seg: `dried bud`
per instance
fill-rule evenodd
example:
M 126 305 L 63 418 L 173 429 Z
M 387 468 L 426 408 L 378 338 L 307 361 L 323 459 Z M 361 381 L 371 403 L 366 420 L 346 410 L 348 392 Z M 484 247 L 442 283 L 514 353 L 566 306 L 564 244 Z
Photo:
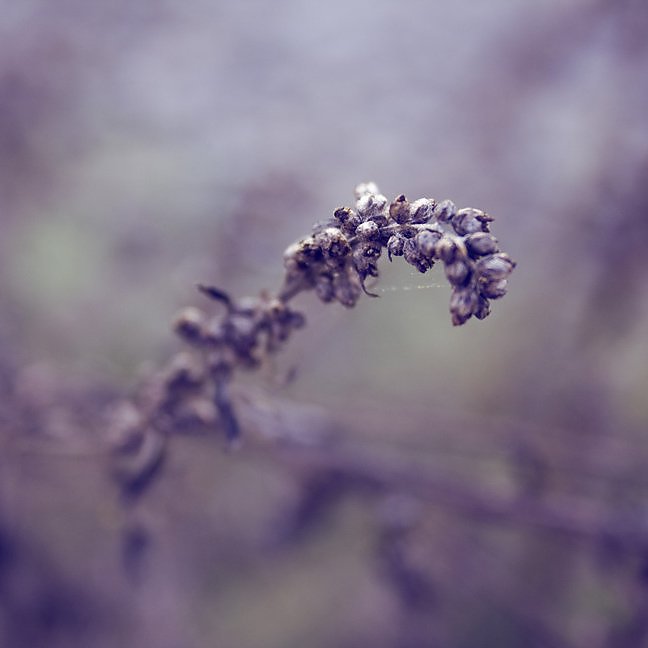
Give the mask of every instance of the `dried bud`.
M 293 273 L 307 270 L 312 264 L 322 260 L 323 256 L 322 251 L 318 243 L 312 235 L 289 246 L 284 253 L 284 265 L 287 271 Z
M 478 261 L 476 267 L 478 274 L 486 280 L 493 281 L 505 279 L 509 276 L 516 265 L 506 253 L 497 253 L 483 258 Z
M 387 216 L 382 212 L 369 216 L 367 220 L 375 223 L 379 228 L 383 228 L 389 224 L 389 220 Z
M 403 249 L 406 238 L 400 234 L 395 234 L 390 237 L 387 242 L 387 251 L 390 262 L 393 256 L 403 256 Z
M 346 234 L 353 234 L 357 226 L 361 223 L 363 219 L 351 209 L 347 207 L 340 208 L 335 211 L 334 216 L 341 226 L 341 227 Z
M 350 219 L 354 213 L 352 209 L 348 207 L 341 207 L 336 209 L 334 213 L 334 218 L 342 224 L 346 223 Z
M 366 272 L 366 276 L 378 277 L 379 273 L 376 260 L 370 260 L 367 266 Z
M 494 221 L 493 217 L 483 212 L 479 213 L 476 218 L 480 221 L 481 225 L 482 232 L 488 233 L 490 230 L 489 224 Z
M 449 264 L 446 264 L 445 271 L 446 276 L 451 285 L 459 287 L 467 284 L 471 277 L 472 273 L 471 262 L 464 260 L 457 260 Z
M 480 277 L 479 283 L 481 294 L 485 297 L 492 299 L 497 299 L 502 297 L 507 293 L 508 279 L 503 279 L 485 280 Z
M 374 221 L 370 220 L 360 224 L 356 229 L 356 234 L 361 240 L 365 241 L 374 240 L 378 238 L 380 233 L 378 225 Z
M 318 244 L 326 256 L 335 259 L 346 256 L 350 251 L 350 247 L 347 239 L 340 229 L 336 228 L 326 228 L 315 237 Z
M 462 240 L 456 237 L 449 235 L 443 235 L 436 244 L 435 249 L 435 255 L 446 264 L 452 263 L 456 260 L 461 259 L 465 259 L 467 256 L 467 250 Z
M 365 257 L 361 257 L 355 261 L 354 266 L 362 283 L 366 277 L 369 276 L 378 277 L 378 272 L 377 263 L 375 259 Z
M 205 314 L 197 308 L 190 307 L 182 310 L 176 319 L 173 325 L 174 331 L 182 338 L 186 341 L 192 344 L 200 344 L 203 340 L 203 333 L 206 320 Z
M 478 306 L 478 296 L 470 286 L 465 288 L 457 288 L 453 289 L 450 300 L 450 311 L 453 325 L 458 326 L 466 322 L 475 312 Z
M 403 250 L 403 256 L 407 263 L 415 267 L 419 272 L 423 273 L 430 269 L 432 263 L 418 248 L 415 238 L 405 239 Z
M 365 220 L 369 219 L 376 216 L 381 215 L 387 204 L 387 199 L 382 195 L 366 194 L 359 198 L 356 204 L 356 208 L 359 215 Z
M 355 235 L 355 231 L 359 224 L 363 223 L 363 218 L 358 214 L 354 213 L 352 216 L 342 228 L 347 235 L 350 236 Z
M 445 199 L 436 205 L 433 211 L 433 216 L 438 222 L 443 223 L 449 223 L 455 215 L 456 211 L 456 207 L 454 203 L 450 200 Z
M 482 227 L 482 221 L 477 217 L 485 215 L 481 211 L 473 208 L 465 208 L 458 211 L 452 219 L 452 225 L 458 235 L 465 235 L 481 231 Z
M 410 204 L 410 219 L 412 223 L 419 223 L 417 224 L 427 223 L 430 219 L 432 217 L 435 205 L 435 201 L 427 198 L 421 198 Z
M 311 265 L 314 262 L 322 261 L 322 250 L 317 240 L 312 235 L 302 240 L 299 245 L 298 256 L 301 262 L 307 266 Z
M 436 245 L 442 236 L 441 232 L 427 229 L 418 232 L 414 238 L 416 245 L 423 256 L 430 260 L 434 258 Z
M 365 241 L 358 246 L 354 252 L 354 256 L 359 255 L 368 258 L 378 259 L 381 255 L 382 247 L 380 243 L 375 241 Z
M 399 224 L 403 224 L 408 222 L 410 218 L 410 205 L 405 196 L 401 194 L 392 202 L 389 208 L 389 214 L 391 218 Z
M 490 313 L 490 304 L 488 299 L 484 296 L 480 294 L 478 298 L 477 304 L 474 311 L 474 315 L 477 319 L 482 320 L 486 318 Z
M 377 269 L 376 262 L 381 253 L 381 245 L 376 242 L 365 242 L 356 247 L 353 253 L 353 258 L 354 266 L 356 270 L 363 279 L 366 275 L 377 276 Z
M 488 233 L 480 232 L 468 235 L 465 239 L 466 246 L 471 256 L 474 257 L 482 256 L 492 254 L 498 251 L 497 241 L 494 236 Z
M 384 213 L 388 205 L 388 199 L 382 194 L 378 193 L 374 194 L 374 198 L 376 210 L 380 214 Z

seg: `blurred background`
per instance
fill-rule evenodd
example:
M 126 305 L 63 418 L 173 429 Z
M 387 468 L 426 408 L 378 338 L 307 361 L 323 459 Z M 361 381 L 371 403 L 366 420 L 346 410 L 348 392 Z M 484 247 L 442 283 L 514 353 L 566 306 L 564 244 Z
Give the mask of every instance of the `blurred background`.
M 648 4 L 643 0 L 493 0 L 485 2 L 354 0 L 328 3 L 110 0 L 0 0 L 0 645 L 6 648 L 144 646 L 164 648 L 425 647 L 648 647 L 648 83 Z M 356 183 L 373 179 L 385 194 L 452 199 L 490 212 L 502 247 L 519 262 L 508 293 L 487 320 L 452 328 L 447 310 L 449 290 L 440 274 L 419 275 L 404 263 L 384 264 L 375 299 L 363 299 L 353 311 L 300 296 L 309 324 L 261 375 L 240 380 L 248 436 L 237 453 L 224 453 L 220 433 L 173 436 L 162 475 L 137 501 L 124 501 L 111 477 L 105 446 L 107 412 L 180 347 L 168 324 L 180 306 L 205 304 L 193 286 L 203 280 L 241 296 L 280 285 L 283 249 L 340 205 L 351 204 Z M 260 438 L 286 434 L 311 439 L 322 433 L 326 446 L 288 454 Z

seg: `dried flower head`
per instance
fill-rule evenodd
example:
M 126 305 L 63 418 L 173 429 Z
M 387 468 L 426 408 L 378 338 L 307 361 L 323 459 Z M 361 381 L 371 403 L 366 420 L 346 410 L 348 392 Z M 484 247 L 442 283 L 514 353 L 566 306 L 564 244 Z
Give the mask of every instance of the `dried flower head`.
M 356 201 L 355 206 L 338 208 L 324 230 L 289 246 L 284 255 L 286 275 L 279 299 L 289 299 L 299 291 L 313 289 L 323 302 L 338 301 L 348 307 L 354 306 L 362 291 L 371 295 L 365 285 L 367 278 L 380 275 L 377 262 L 385 248 L 389 260 L 399 256 L 422 273 L 431 269 L 437 260 L 443 263 L 446 277 L 451 286 L 450 312 L 453 325 L 462 325 L 472 317 L 482 319 L 490 313 L 489 300 L 500 298 L 506 293 L 507 281 L 516 264 L 507 255 L 499 251 L 498 242 L 489 230 L 493 218 L 481 210 L 469 207 L 458 210 L 452 201 L 421 198 L 410 202 L 402 193 L 389 203 L 373 182 L 359 184 L 355 191 Z M 332 264 L 330 250 L 326 243 L 327 237 L 342 241 Z M 335 284 L 345 286 L 345 290 L 337 291 L 331 287 Z
M 337 302 L 349 308 L 354 306 L 363 293 L 374 296 L 366 287 L 366 282 L 379 276 L 379 260 L 385 249 L 389 261 L 398 256 L 424 274 L 439 262 L 451 287 L 450 314 L 453 325 L 462 325 L 472 317 L 483 319 L 490 314 L 490 300 L 501 298 L 506 292 L 509 277 L 516 264 L 501 250 L 490 230 L 491 216 L 475 208 L 457 209 L 453 201 L 422 198 L 410 201 L 402 194 L 390 202 L 372 181 L 356 186 L 354 207 L 338 207 L 329 220 L 316 226 L 312 234 L 290 245 L 284 253 L 285 280 L 277 295 L 263 293 L 257 297 L 236 300 L 216 287 L 200 285 L 199 290 L 222 307 L 212 317 L 195 308 L 185 309 L 175 321 L 175 332 L 196 351 L 191 357 L 183 355 L 176 358 L 155 383 L 136 426 L 139 432 L 148 429 L 153 436 L 152 444 L 136 443 L 131 450 L 136 455 L 128 477 L 127 484 L 143 484 L 161 460 L 160 440 L 170 427 L 212 422 L 218 418 L 230 442 L 239 438 L 239 426 L 228 392 L 229 383 L 237 369 L 257 369 L 266 357 L 277 352 L 289 338 L 292 332 L 305 324 L 304 316 L 288 304 L 298 293 L 311 290 L 324 303 Z M 157 448 L 156 452 L 144 452 L 148 447 Z

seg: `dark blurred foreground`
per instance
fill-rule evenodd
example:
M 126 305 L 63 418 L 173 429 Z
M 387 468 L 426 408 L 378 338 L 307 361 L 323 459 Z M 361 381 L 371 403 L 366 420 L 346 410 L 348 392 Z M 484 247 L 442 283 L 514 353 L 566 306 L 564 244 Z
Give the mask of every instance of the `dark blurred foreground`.
M 641 0 L 546 2 L 538 9 L 521 0 L 483 3 L 353 2 L 307 6 L 297 2 L 171 3 L 0 1 L 0 644 L 9 648 L 113 646 L 280 648 L 293 647 L 648 647 L 648 289 L 648 39 L 648 5 Z M 227 454 L 220 431 L 192 426 L 176 430 L 143 488 L 129 491 L 111 455 L 110 421 L 117 407 L 178 348 L 168 326 L 177 307 L 201 300 L 192 285 L 203 279 L 241 295 L 278 285 L 283 247 L 349 199 L 355 183 L 373 178 L 386 194 L 431 195 L 486 209 L 497 217 L 497 234 L 519 263 L 508 294 L 489 319 L 452 330 L 447 317 L 447 290 L 393 265 L 377 287 L 381 300 L 364 299 L 352 312 L 302 299 L 310 325 L 260 378 L 240 381 L 235 398 L 246 431 L 242 449 Z

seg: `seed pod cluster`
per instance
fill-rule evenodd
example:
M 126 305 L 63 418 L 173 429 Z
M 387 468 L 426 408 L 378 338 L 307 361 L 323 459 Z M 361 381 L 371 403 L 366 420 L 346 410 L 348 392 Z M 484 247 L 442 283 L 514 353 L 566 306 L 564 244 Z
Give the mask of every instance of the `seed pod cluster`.
M 354 207 L 338 207 L 329 220 L 315 227 L 312 234 L 289 246 L 284 254 L 285 278 L 277 297 L 268 295 L 234 301 L 229 295 L 215 287 L 199 285 L 200 291 L 223 306 L 221 314 L 210 317 L 196 308 L 185 309 L 175 322 L 175 332 L 196 350 L 199 369 L 187 367 L 185 362 L 173 366 L 165 377 L 149 421 L 158 428 L 163 420 L 184 418 L 189 421 L 219 419 L 228 439 L 235 440 L 239 434 L 238 423 L 226 388 L 237 368 L 256 369 L 265 357 L 278 351 L 293 331 L 304 325 L 304 317 L 289 306 L 290 300 L 301 291 L 311 290 L 324 303 L 335 301 L 353 308 L 363 291 L 371 296 L 365 285 L 367 279 L 379 277 L 378 261 L 385 249 L 390 262 L 394 257 L 401 257 L 420 272 L 427 272 L 437 263 L 441 264 L 451 288 L 450 309 L 453 324 L 460 325 L 472 317 L 482 319 L 490 313 L 490 301 L 506 294 L 508 278 L 516 264 L 499 247 L 490 230 L 491 217 L 479 210 L 471 208 L 457 209 L 453 202 L 421 198 L 411 202 L 402 194 L 390 202 L 372 182 L 356 186 Z
M 390 261 L 395 257 L 401 257 L 420 272 L 428 272 L 438 260 L 443 264 L 446 277 L 451 286 L 450 313 L 454 325 L 461 325 L 473 316 L 481 320 L 490 313 L 490 300 L 502 297 L 506 292 L 508 277 L 516 265 L 505 253 L 500 252 L 497 241 L 490 232 L 491 216 L 475 208 L 457 209 L 453 201 L 422 198 L 410 202 L 402 193 L 390 203 L 373 182 L 359 184 L 355 190 L 355 207 L 339 207 L 328 222 L 318 227 L 312 235 L 290 246 L 284 254 L 286 277 L 280 298 L 288 299 L 299 291 L 312 289 L 323 302 L 337 301 L 348 307 L 354 306 L 363 291 L 371 295 L 365 285 L 367 278 L 379 276 L 378 262 L 384 248 Z
M 304 325 L 305 320 L 302 314 L 294 310 L 284 301 L 264 295 L 254 298 L 248 298 L 234 302 L 219 290 L 204 286 L 199 286 L 202 292 L 225 305 L 225 313 L 209 318 L 203 312 L 193 308 L 184 309 L 177 318 L 174 327 L 177 334 L 194 347 L 200 347 L 204 352 L 209 372 L 216 377 L 229 377 L 235 368 L 257 368 L 264 358 L 278 350 L 288 338 L 293 330 L 300 328 Z

